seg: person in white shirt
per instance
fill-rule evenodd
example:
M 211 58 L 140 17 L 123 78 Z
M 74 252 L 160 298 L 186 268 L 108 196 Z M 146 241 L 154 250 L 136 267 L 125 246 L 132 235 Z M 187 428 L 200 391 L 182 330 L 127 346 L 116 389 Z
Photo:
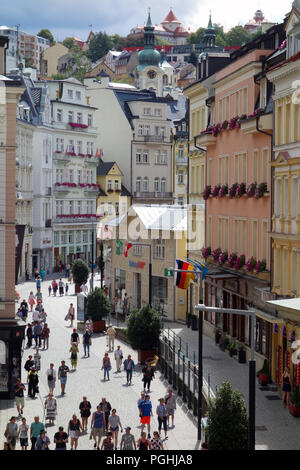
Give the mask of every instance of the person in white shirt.
M 46 373 L 47 381 L 48 383 L 49 393 L 54 391 L 56 380 L 56 370 L 54 369 L 54 365 L 55 364 L 51 363 L 49 368 Z
M 87 294 L 88 290 L 88 288 L 86 284 L 87 283 L 83 283 L 81 286 L 81 291 L 85 294 Z
M 106 333 L 108 337 L 108 341 L 109 351 L 113 351 L 114 347 L 114 342 L 116 335 L 116 330 L 112 327 L 114 326 L 110 325 L 109 326 Z
M 32 314 L 32 321 L 36 323 L 40 320 L 40 312 L 38 310 L 34 310 Z
M 118 345 L 116 350 L 115 351 L 114 355 L 116 362 L 116 364 L 117 372 L 121 372 L 121 368 L 123 356 L 123 353 L 121 349 L 120 350 L 120 345 Z

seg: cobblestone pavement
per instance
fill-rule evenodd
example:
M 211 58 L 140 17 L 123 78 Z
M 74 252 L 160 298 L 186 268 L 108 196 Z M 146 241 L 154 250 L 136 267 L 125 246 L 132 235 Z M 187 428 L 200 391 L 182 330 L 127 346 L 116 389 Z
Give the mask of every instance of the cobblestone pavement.
M 68 423 L 74 412 L 80 418 L 79 404 L 85 394 L 91 403 L 93 411 L 104 396 L 117 411 L 123 426 L 131 426 L 131 431 L 137 440 L 141 433 L 137 408 L 137 401 L 142 390 L 142 380 L 141 367 L 137 366 L 137 372 L 133 375 L 132 386 L 127 386 L 125 372 L 116 373 L 115 361 L 111 352 L 112 369 L 110 373 L 110 381 L 103 382 L 103 371 L 100 370 L 104 353 L 107 349 L 105 336 L 101 334 L 94 335 L 89 358 L 83 358 L 83 347 L 80 343 L 78 366 L 76 371 L 69 374 L 66 387 L 66 395 L 61 397 L 60 382 L 56 382 L 54 393 L 58 406 L 58 413 L 55 425 L 47 428 L 47 432 L 51 442 L 50 448 L 54 450 L 53 437 L 61 424 L 67 431 Z M 50 282 L 46 280 L 42 284 L 42 290 L 45 310 L 48 315 L 47 319 L 50 330 L 49 350 L 41 351 L 41 370 L 39 374 L 40 381 L 39 386 L 40 392 L 35 400 L 28 398 L 26 392 L 24 412 L 28 425 L 32 422 L 35 415 L 39 415 L 41 421 L 45 420 L 43 405 L 48 393 L 46 371 L 50 363 L 54 362 L 56 371 L 63 359 L 71 370 L 69 347 L 70 349 L 70 337 L 72 330 L 64 319 L 71 301 L 76 308 L 76 297 L 73 293 L 74 285 L 70 284 L 69 295 L 62 297 L 48 297 L 48 286 Z M 163 442 L 166 450 L 189 450 L 198 448 L 197 439 L 197 429 L 195 419 L 178 397 L 178 403 L 175 418 L 175 427 L 168 432 L 169 439 Z M 151 399 L 154 410 L 151 427 L 152 432 L 157 429 L 156 407 L 158 403 L 158 399 L 166 394 L 168 384 L 158 370 L 152 385 Z M 10 417 L 17 414 L 14 400 L 2 400 L 0 404 L 0 448 L 3 448 L 5 427 Z M 27 300 L 30 290 L 36 291 L 34 282 L 27 282 L 16 287 L 21 297 Z M 89 439 L 89 434 L 79 437 L 78 450 L 92 450 L 94 441 Z M 137 352 L 132 350 L 127 344 L 118 341 L 114 344 L 120 344 L 125 358 L 130 353 L 137 365 Z M 23 366 L 29 355 L 34 353 L 34 347 L 24 350 L 22 362 L 22 382 L 26 383 L 26 372 Z M 31 320 L 30 313 L 27 320 Z M 20 448 L 19 442 L 16 449 Z M 119 432 L 119 443 L 121 434 Z
M 256 390 L 256 450 L 295 450 L 300 448 L 300 420 L 292 416 L 287 409 L 283 408 L 281 402 L 280 391 L 275 392 L 269 391 L 262 391 L 257 381 Z M 249 384 L 247 364 L 239 364 L 238 361 L 230 357 L 227 352 L 222 352 L 212 339 L 203 335 L 203 369 L 204 379 L 210 381 L 211 387 L 214 392 L 224 381 L 228 380 L 231 384 L 234 390 L 238 390 L 243 396 L 248 408 L 248 390 Z M 188 343 L 188 350 L 192 360 L 194 350 L 197 362 L 198 340 L 198 331 L 193 331 L 185 326 L 178 323 L 166 323 L 165 328 L 165 334 L 167 335 L 168 327 L 182 338 L 182 350 L 185 351 L 186 343 Z

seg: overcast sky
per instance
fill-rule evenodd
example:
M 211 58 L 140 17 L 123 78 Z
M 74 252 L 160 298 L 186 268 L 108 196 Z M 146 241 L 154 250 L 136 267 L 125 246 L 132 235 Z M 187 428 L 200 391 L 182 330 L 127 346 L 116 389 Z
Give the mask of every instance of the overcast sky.
M 171 5 L 178 19 L 186 26 L 201 27 L 207 27 L 210 8 L 213 22 L 222 24 L 226 30 L 238 24 L 243 25 L 252 18 L 257 8 L 261 9 L 268 20 L 277 23 L 283 22 L 285 14 L 289 12 L 292 4 L 291 0 L 276 1 L 272 0 L 256 0 L 249 2 L 238 0 L 105 0 L 15 0 L 2 2 L 0 23 L 10 27 L 20 23 L 20 29 L 27 32 L 36 34 L 41 28 L 49 28 L 57 41 L 61 41 L 68 36 L 76 36 L 86 40 L 91 25 L 94 32 L 105 31 L 109 34 L 117 33 L 121 35 L 127 35 L 131 27 L 146 22 L 148 7 L 151 7 L 152 23 L 159 24 L 168 13 Z

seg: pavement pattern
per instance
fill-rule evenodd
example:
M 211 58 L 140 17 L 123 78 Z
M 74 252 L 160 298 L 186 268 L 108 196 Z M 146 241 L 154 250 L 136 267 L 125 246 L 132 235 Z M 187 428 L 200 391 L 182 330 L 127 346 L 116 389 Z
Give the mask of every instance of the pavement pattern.
M 132 433 L 138 441 L 141 431 L 138 414 L 137 401 L 143 388 L 141 366 L 136 366 L 136 372 L 133 376 L 132 385 L 127 387 L 125 372 L 117 373 L 114 355 L 110 353 L 112 368 L 109 381 L 103 381 L 102 359 L 108 348 L 106 344 L 106 337 L 102 334 L 95 334 L 92 339 L 92 344 L 89 358 L 84 358 L 82 340 L 80 332 L 80 341 L 77 370 L 68 375 L 65 395 L 61 396 L 60 383 L 57 379 L 54 395 L 57 401 L 58 411 L 55 424 L 47 427 L 47 434 L 51 441 L 50 450 L 54 449 L 53 437 L 59 426 L 63 426 L 67 433 L 68 423 L 74 412 L 80 420 L 79 404 L 85 394 L 92 405 L 93 412 L 103 396 L 116 409 L 123 427 L 130 426 Z M 70 352 L 70 337 L 72 329 L 64 319 L 71 302 L 75 307 L 75 311 L 77 305 L 74 293 L 74 284 L 70 285 L 68 296 L 48 296 L 48 287 L 51 280 L 45 280 L 42 284 L 43 304 L 47 315 L 47 322 L 50 329 L 49 350 L 40 350 L 41 358 L 41 369 L 39 373 L 39 386 L 40 392 L 34 400 L 28 397 L 25 391 L 25 405 L 23 414 L 30 426 L 37 414 L 44 423 L 44 403 L 48 393 L 46 372 L 52 361 L 56 370 L 64 359 L 71 370 Z M 163 440 L 164 450 L 187 450 L 198 449 L 196 420 L 178 396 L 175 417 L 175 427 L 168 430 L 168 440 Z M 156 370 L 155 377 L 151 384 L 151 400 L 153 408 L 153 417 L 151 421 L 151 437 L 154 430 L 158 429 L 156 410 L 159 398 L 165 396 L 169 385 L 160 372 Z M 0 448 L 4 448 L 4 430 L 11 416 L 16 416 L 17 412 L 14 400 L 1 400 L 0 405 Z M 94 441 L 89 439 L 91 416 L 88 423 L 88 433 L 80 437 L 78 443 L 78 450 L 93 450 Z M 36 292 L 35 283 L 30 281 L 18 285 L 16 289 L 20 295 L 20 302 L 24 297 L 27 301 L 30 290 Z M 136 365 L 137 364 L 137 351 L 132 350 L 130 346 L 116 339 L 115 348 L 120 343 L 124 358 L 130 353 Z M 26 385 L 27 373 L 23 367 L 29 355 L 33 355 L 35 351 L 34 346 L 30 349 L 24 348 L 22 360 L 22 382 Z M 17 441 L 16 450 L 20 449 L 20 445 Z M 119 446 L 122 434 L 119 431 Z M 70 438 L 66 448 L 70 449 Z M 27 321 L 31 320 L 30 312 Z M 98 276 L 95 285 L 99 282 Z M 162 430 L 162 439 L 164 434 Z

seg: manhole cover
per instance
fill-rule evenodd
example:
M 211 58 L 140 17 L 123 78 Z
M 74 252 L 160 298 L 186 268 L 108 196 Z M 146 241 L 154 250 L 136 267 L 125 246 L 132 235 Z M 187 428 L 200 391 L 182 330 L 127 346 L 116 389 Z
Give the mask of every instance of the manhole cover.
M 267 430 L 266 426 L 256 426 L 255 429 L 257 431 L 267 431 Z
M 277 395 L 265 395 L 265 397 L 269 400 L 281 400 L 281 398 Z

